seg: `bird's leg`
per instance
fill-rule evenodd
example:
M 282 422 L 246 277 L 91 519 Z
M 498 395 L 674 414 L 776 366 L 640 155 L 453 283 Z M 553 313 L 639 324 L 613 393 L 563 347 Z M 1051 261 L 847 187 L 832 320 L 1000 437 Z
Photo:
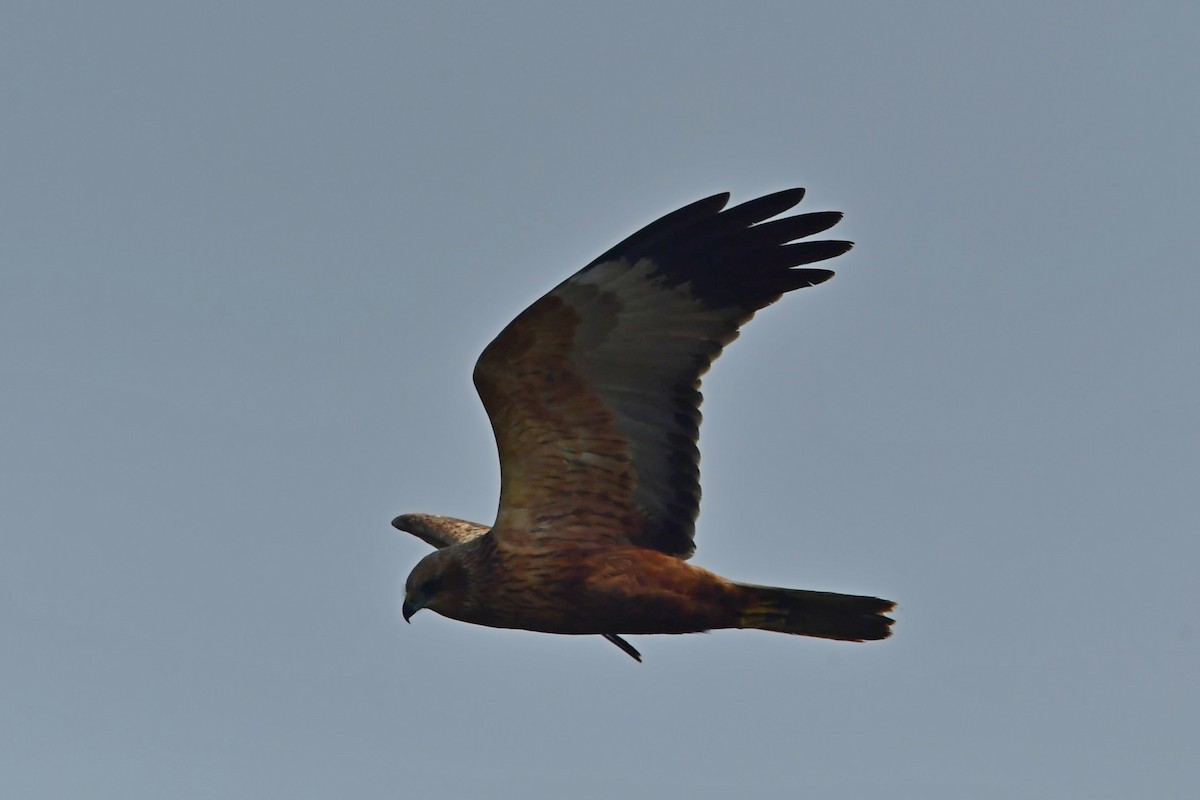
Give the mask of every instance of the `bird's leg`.
M 619 636 L 614 634 L 603 634 L 603 637 L 617 646 L 636 661 L 640 663 L 642 659 L 640 652 Z

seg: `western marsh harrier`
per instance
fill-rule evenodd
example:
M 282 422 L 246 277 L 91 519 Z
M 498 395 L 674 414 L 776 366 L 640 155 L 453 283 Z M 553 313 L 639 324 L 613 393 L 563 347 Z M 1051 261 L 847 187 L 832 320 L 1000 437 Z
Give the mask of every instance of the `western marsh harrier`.
M 403 617 L 426 607 L 453 619 L 488 626 L 567 634 L 600 634 L 640 661 L 640 655 L 620 634 L 686 633 L 728 628 L 751 628 L 848 641 L 878 640 L 889 636 L 893 603 L 878 598 L 735 583 L 689 563 L 700 498 L 698 437 L 701 376 L 754 313 L 790 291 L 822 283 L 834 274 L 826 269 L 796 268 L 835 257 L 851 249 L 849 241 L 796 241 L 827 230 L 842 218 L 839 212 L 817 212 L 771 220 L 801 202 L 803 190 L 793 188 L 726 209 L 727 193 L 690 204 L 641 229 L 553 289 L 514 319 L 484 351 L 474 369 L 474 382 L 493 427 L 501 462 L 501 493 L 494 526 L 420 513 L 397 517 L 392 524 L 439 548 L 419 562 L 406 582 Z

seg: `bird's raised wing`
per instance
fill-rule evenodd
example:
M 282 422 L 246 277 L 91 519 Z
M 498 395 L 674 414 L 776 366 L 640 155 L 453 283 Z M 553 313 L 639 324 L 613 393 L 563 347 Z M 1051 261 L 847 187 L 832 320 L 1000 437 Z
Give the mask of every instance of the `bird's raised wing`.
M 828 280 L 832 271 L 794 267 L 836 257 L 852 247 L 847 241 L 794 242 L 832 227 L 842 216 L 835 212 L 812 213 L 763 222 L 795 206 L 804 197 L 802 188 L 780 192 L 725 210 L 727 193 L 701 200 L 661 218 L 614 247 L 526 309 L 483 351 L 473 377 L 494 429 L 501 461 L 501 498 L 493 536 L 510 545 L 547 544 L 549 539 L 595 543 L 636 544 L 686 559 L 694 551 L 693 534 L 700 499 L 698 437 L 701 376 L 754 312 L 778 299 L 783 293 Z
M 490 530 L 488 526 L 456 518 L 429 514 L 407 514 L 396 517 L 391 524 L 399 530 L 411 533 L 437 549 L 470 541 L 485 534 Z

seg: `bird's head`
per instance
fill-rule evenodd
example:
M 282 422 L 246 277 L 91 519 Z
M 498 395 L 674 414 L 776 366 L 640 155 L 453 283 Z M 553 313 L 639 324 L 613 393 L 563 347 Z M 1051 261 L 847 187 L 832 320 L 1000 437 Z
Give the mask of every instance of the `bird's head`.
M 468 589 L 468 574 L 456 548 L 445 548 L 429 554 L 418 563 L 409 576 L 406 582 L 402 613 L 406 621 L 410 621 L 412 615 L 426 607 L 447 617 L 460 618 L 465 603 Z

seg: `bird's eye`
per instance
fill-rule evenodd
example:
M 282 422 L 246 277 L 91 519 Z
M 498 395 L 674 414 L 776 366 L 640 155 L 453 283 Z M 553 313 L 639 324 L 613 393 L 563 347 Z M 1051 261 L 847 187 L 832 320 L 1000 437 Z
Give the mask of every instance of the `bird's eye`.
M 423 586 L 423 594 L 427 597 L 431 597 L 437 594 L 440 590 L 442 585 L 442 581 L 440 577 L 429 579 Z

